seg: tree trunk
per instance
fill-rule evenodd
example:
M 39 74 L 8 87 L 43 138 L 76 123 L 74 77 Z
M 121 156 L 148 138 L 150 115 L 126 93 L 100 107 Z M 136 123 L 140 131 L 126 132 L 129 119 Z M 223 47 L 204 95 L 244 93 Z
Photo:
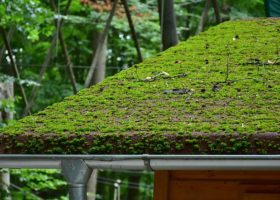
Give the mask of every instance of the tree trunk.
M 7 82 L 3 83 L 0 83 L 0 101 L 2 100 L 6 100 L 10 99 L 13 100 L 14 94 L 13 86 L 13 82 Z M 5 122 L 13 119 L 13 114 L 12 112 L 8 112 L 0 111 L 0 122 Z
M 128 0 L 122 0 L 122 1 L 126 14 L 130 29 L 131 33 L 134 43 L 137 53 L 139 61 L 140 62 L 144 61 L 143 60 L 142 54 L 141 52 L 139 43 L 135 28 L 133 22 L 129 8 L 127 1 Z
M 105 78 L 106 70 L 106 60 L 107 52 L 106 54 L 107 48 L 107 35 L 103 44 L 101 48 L 99 48 L 100 50 L 99 55 L 99 59 L 97 60 L 96 67 L 94 71 L 92 84 L 96 84 L 101 81 Z M 98 45 L 100 42 L 102 33 L 98 31 L 94 31 L 93 36 L 93 49 L 95 54 L 97 53 Z
M 202 12 L 199 24 L 197 28 L 196 34 L 198 34 L 204 30 L 204 27 L 208 19 L 208 14 L 211 4 L 211 0 L 206 0 L 205 6 Z
M 141 178 L 140 174 L 132 174 L 129 176 L 128 183 L 129 186 L 128 191 L 128 199 L 131 200 L 140 200 L 139 193 L 139 188 L 135 188 L 137 187 L 135 186 L 140 184 L 140 178 Z
M 0 192 L 0 198 L 4 200 L 11 200 L 10 191 L 9 192 L 10 180 L 10 174 L 8 169 L 1 169 L 0 176 L 0 180 L 1 190 L 4 191 L 5 194 L 2 194 Z M 3 195 L 3 197 L 1 196 Z
M 97 184 L 98 170 L 94 169 L 92 172 L 92 173 L 87 185 L 87 189 L 88 199 L 86 200 L 95 200 L 96 198 L 96 192 Z
M 223 15 L 223 17 L 221 19 L 222 23 L 224 21 L 226 21 L 230 20 L 230 13 L 231 9 L 229 4 L 228 4 L 226 0 L 223 0 L 222 2 L 222 6 L 221 11 Z
M 12 48 L 5 29 L 2 27 L 0 27 L 0 28 L 3 38 L 5 46 L 5 47 L 7 50 L 8 56 L 10 59 L 10 65 L 12 66 L 14 73 L 15 77 L 20 80 L 20 75 L 15 58 L 13 54 Z M 24 87 L 20 84 L 19 85 L 20 92 L 24 102 L 25 106 L 27 106 L 29 105 L 27 97 L 25 91 Z M 27 112 L 27 114 L 30 114 L 30 112 Z
M 186 26 L 187 30 L 185 32 L 184 36 L 184 40 L 188 39 L 191 35 L 191 33 L 190 24 L 191 18 L 188 14 L 186 17 Z M 191 3 L 190 5 L 189 3 L 187 6 L 186 4 L 186 9 L 187 13 L 191 13 L 192 7 Z
M 212 4 L 214 9 L 216 20 L 217 24 L 221 23 L 221 19 L 219 6 L 217 0 L 212 0 Z
M 102 49 L 106 49 L 102 47 L 107 43 L 107 38 L 109 30 L 112 20 L 117 8 L 118 2 L 118 0 L 115 0 L 112 7 L 111 11 L 108 18 L 107 18 L 105 27 L 103 31 L 100 35 L 99 38 L 100 36 L 98 47 L 97 46 L 98 51 L 96 51 L 94 55 L 85 81 L 85 87 L 89 87 L 95 83 L 97 81 L 92 80 L 95 78 L 93 76 L 95 72 L 95 68 L 97 67 L 97 64 L 102 56 L 102 54 L 100 57 L 99 53 L 102 53 Z M 96 74 L 98 74 L 97 72 Z
M 174 9 L 173 0 L 162 0 L 161 5 L 161 29 L 163 50 L 165 50 L 169 48 L 170 47 L 175 46 L 178 42 L 178 40 L 176 28 L 176 19 Z
M 100 50 L 99 54 L 99 58 L 97 61 L 92 80 L 92 84 L 97 84 L 97 83 L 102 81 L 105 77 L 106 71 L 106 63 L 107 39 L 107 35 L 101 48 L 98 48 L 98 46 L 100 43 L 102 33 L 98 31 L 94 31 L 93 34 L 93 50 L 94 54 L 98 53 L 97 51 L 98 49 Z M 87 190 L 88 196 L 88 200 L 95 200 L 96 198 L 96 188 L 97 184 L 98 170 L 93 170 L 92 174 L 88 182 Z
M 5 54 L 6 48 L 4 44 L 0 51 L 0 65 L 3 61 L 3 58 L 5 58 Z M 10 28 L 8 33 L 7 36 L 8 42 L 10 42 L 13 34 L 14 32 L 14 28 Z
M 157 0 L 157 5 L 159 17 L 159 24 L 161 27 L 161 23 L 162 21 L 161 22 L 162 10 L 162 0 Z
M 10 177 L 9 170 L 7 169 L 2 169 L 0 172 L 0 186 L 2 190 L 6 192 L 5 198 L 1 198 L 1 199 L 10 200 L 11 198 L 9 190 L 10 182 Z M 3 83 L 0 83 L 0 101 L 5 99 L 6 100 L 10 99 L 13 100 L 14 94 L 13 86 L 13 82 L 7 82 Z M 1 111 L 0 109 L 0 122 L 6 122 L 13 119 L 13 112 L 9 112 Z

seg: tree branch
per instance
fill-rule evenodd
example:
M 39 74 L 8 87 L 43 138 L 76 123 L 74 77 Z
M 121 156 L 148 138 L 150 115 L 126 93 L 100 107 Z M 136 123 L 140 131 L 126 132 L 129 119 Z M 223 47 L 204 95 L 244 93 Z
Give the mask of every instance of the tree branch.
M 51 44 L 46 55 L 43 63 L 41 68 L 39 76 L 37 80 L 38 83 L 42 83 L 41 82 L 46 71 L 54 51 L 56 45 L 59 32 L 63 24 L 64 19 L 60 19 L 57 24 L 57 27 L 53 35 Z M 37 95 L 38 89 L 39 89 L 38 86 L 33 86 L 30 96 L 29 103 L 25 108 L 24 111 L 24 115 L 25 115 L 29 112 L 30 112 L 32 106 L 33 106 L 35 99 Z M 69 8 L 71 4 L 72 0 L 68 0 L 67 5 L 65 9 L 64 15 L 67 15 Z
M 73 90 L 74 94 L 76 94 L 78 92 L 76 79 L 75 75 L 73 71 L 73 67 L 74 67 L 66 45 L 63 35 L 62 28 L 60 28 L 59 30 L 58 28 L 59 40 L 60 44 L 62 48 L 63 52 L 66 62 L 66 67 L 68 71 L 70 80 Z M 53 10 L 56 11 L 57 9 L 55 5 L 53 0 L 51 0 L 51 5 Z
M 2 63 L 4 55 L 5 55 L 6 46 L 5 45 L 1 48 L 0 53 L 0 65 Z M 14 30 L 14 28 L 10 28 L 8 33 L 7 36 L 7 37 L 9 44 L 12 37 Z
M 212 0 L 212 4 L 214 9 L 216 20 L 216 21 L 218 24 L 221 23 L 221 19 L 219 7 L 217 0 Z
M 134 41 L 135 46 L 137 53 L 139 61 L 142 62 L 143 60 L 139 44 L 136 32 L 134 26 L 132 18 L 130 12 L 128 5 L 127 0 L 122 0 L 123 5 L 125 10 L 129 25 L 131 31 L 132 37 Z
M 13 54 L 9 39 L 4 28 L 2 26 L 0 29 L 1 29 L 2 35 L 4 40 L 5 46 L 8 52 L 8 55 L 10 59 L 11 65 L 13 69 L 15 75 L 18 80 L 20 80 L 20 74 L 15 60 Z M 21 96 L 22 96 L 24 103 L 27 107 L 28 103 L 28 102 L 24 88 L 21 84 L 19 84 Z M 30 112 L 27 112 L 27 114 L 30 114 Z
M 200 20 L 199 24 L 196 31 L 196 34 L 198 34 L 203 31 L 205 25 L 208 18 L 208 14 L 211 4 L 211 0 L 206 0 L 204 9 L 203 9 Z

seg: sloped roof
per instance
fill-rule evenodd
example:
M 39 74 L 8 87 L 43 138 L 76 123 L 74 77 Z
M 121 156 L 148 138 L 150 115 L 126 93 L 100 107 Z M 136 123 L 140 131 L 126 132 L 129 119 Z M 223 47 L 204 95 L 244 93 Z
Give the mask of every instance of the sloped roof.
M 5 128 L 0 131 L 0 153 L 49 153 L 68 154 L 72 153 L 89 154 L 140 154 L 144 153 L 167 154 L 280 154 L 280 148 L 280 100 L 280 20 L 274 19 L 257 19 L 259 20 L 235 21 L 227 22 L 212 28 L 205 32 L 161 53 L 156 56 L 106 79 L 102 83 L 81 91 L 76 95 L 65 98 L 63 102 L 52 105 L 43 111 L 23 119 Z

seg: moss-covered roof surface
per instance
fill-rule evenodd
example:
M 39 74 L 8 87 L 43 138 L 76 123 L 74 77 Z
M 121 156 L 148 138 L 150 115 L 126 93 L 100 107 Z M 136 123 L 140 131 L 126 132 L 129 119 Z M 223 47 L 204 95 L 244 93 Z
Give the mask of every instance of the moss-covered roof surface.
M 68 97 L 62 102 L 53 105 L 41 112 L 24 118 L 0 131 L 0 153 L 19 153 L 98 154 L 140 154 L 144 153 L 167 154 L 280 154 L 280 148 L 280 57 L 280 20 L 274 19 L 257 19 L 259 20 L 234 21 L 223 23 L 168 50 L 138 65 L 125 70 L 95 86 L 81 91 L 76 95 Z

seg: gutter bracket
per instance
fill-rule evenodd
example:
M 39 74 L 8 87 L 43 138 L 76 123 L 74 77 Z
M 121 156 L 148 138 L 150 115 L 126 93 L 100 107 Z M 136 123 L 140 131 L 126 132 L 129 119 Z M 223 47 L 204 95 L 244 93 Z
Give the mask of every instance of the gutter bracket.
M 154 171 L 152 167 L 151 167 L 149 155 L 148 154 L 144 154 L 142 158 L 144 162 L 145 168 L 146 166 L 146 170 L 150 171 Z
M 61 161 L 61 164 L 62 174 L 65 178 L 68 183 L 69 187 L 69 194 L 70 200 L 87 200 L 87 183 L 89 179 L 92 172 L 92 169 L 86 165 L 86 163 L 81 159 L 66 159 Z

